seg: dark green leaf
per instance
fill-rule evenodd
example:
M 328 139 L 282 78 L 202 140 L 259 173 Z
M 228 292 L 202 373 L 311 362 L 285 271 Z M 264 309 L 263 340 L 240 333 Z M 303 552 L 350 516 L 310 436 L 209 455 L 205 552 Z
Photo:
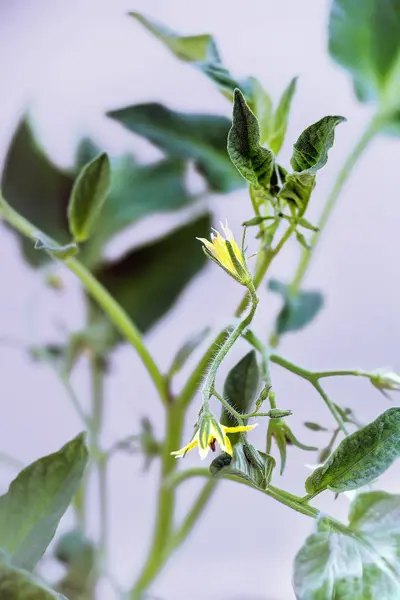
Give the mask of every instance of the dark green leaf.
M 234 95 L 233 115 L 232 126 L 229 132 L 228 139 L 228 152 L 232 162 L 243 177 L 256 187 L 268 188 L 273 170 L 273 155 L 268 149 L 264 148 L 260 145 L 260 132 L 257 119 L 248 106 L 244 97 L 240 90 L 236 89 Z
M 211 462 L 210 469 L 211 474 L 215 477 L 221 477 L 233 475 L 242 479 L 256 487 L 263 489 L 266 487 L 266 472 L 270 472 L 270 459 L 272 458 L 261 452 L 258 452 L 260 464 L 255 465 L 253 459 L 249 459 L 244 448 L 244 444 L 235 444 L 233 459 L 229 454 L 223 453 Z
M 226 149 L 226 141 L 230 124 L 228 120 L 224 117 L 206 114 L 186 114 L 171 110 L 160 104 L 153 103 L 132 106 L 109 112 L 108 116 L 117 121 L 131 131 L 143 136 L 160 148 L 173 156 L 193 159 L 199 171 L 204 175 L 212 189 L 223 192 L 228 192 L 241 187 L 243 183 L 230 161 Z
M 33 569 L 42 556 L 53 537 L 60 520 L 78 490 L 88 458 L 88 454 L 85 442 L 85 435 L 81 434 L 67 444 L 57 452 L 40 459 L 23 470 L 11 484 L 7 493 L 0 497 L 0 546 L 5 549 L 10 556 L 12 564 L 29 570 Z
M 171 366 L 168 373 L 168 376 L 171 377 L 180 371 L 186 363 L 186 362 L 197 348 L 206 338 L 210 332 L 210 328 L 207 327 L 198 332 L 186 341 L 182 347 L 178 351 L 174 358 L 173 358 Z
M 389 468 L 399 455 L 400 451 L 400 408 L 391 408 L 383 413 L 373 422 L 345 438 L 323 466 L 317 468 L 306 481 L 306 489 L 308 493 L 315 494 L 327 489 L 336 492 L 341 492 L 358 488 L 371 482 Z
M 98 221 L 94 232 L 89 242 L 89 246 L 84 253 L 87 263 L 92 264 L 99 260 L 104 244 L 119 232 L 146 216 L 159 212 L 168 212 L 190 205 L 194 199 L 188 192 L 185 187 L 184 181 L 186 169 L 185 161 L 181 159 L 167 159 L 148 165 L 137 164 L 130 155 L 126 155 L 113 162 L 111 186 L 108 197 Z
M 277 334 L 282 334 L 287 332 L 300 330 L 313 321 L 322 308 L 323 304 L 323 297 L 321 293 L 316 291 L 298 291 L 294 297 L 290 291 L 290 286 L 273 279 L 268 282 L 268 289 L 281 295 L 284 302 L 283 306 L 277 318 L 275 329 Z
M 106 265 L 98 271 L 98 279 L 110 292 L 129 314 L 141 331 L 145 332 L 153 326 L 173 305 L 186 286 L 205 264 L 206 258 L 196 237 L 208 237 L 211 223 L 210 216 L 206 215 L 177 229 L 162 239 L 134 250 L 116 262 Z
M 3 171 L 1 188 L 5 198 L 9 204 L 48 235 L 63 244 L 70 242 L 66 212 L 69 197 L 73 183 L 73 176 L 63 171 L 51 162 L 35 139 L 31 126 L 25 117 L 19 125 L 15 133 L 8 150 Z M 36 265 L 42 263 L 48 258 L 46 254 L 36 252 L 31 241 L 21 237 L 24 254 L 31 264 Z
M 224 388 L 224 397 L 234 409 L 243 414 L 249 413 L 253 411 L 259 382 L 259 371 L 255 351 L 253 350 L 248 353 L 230 370 L 225 381 Z M 224 409 L 223 409 L 220 422 L 224 425 L 229 426 L 235 426 L 238 424 L 233 416 Z M 232 444 L 237 443 L 240 434 L 231 434 L 230 437 Z
M 382 501 L 380 492 L 378 492 L 376 518 L 372 512 L 360 528 L 350 524 L 356 535 L 345 535 L 335 530 L 325 518 L 318 521 L 317 532 L 308 537 L 295 559 L 294 568 L 294 588 L 297 600 L 397 600 L 400 596 L 398 515 L 398 495 L 395 499 L 396 507 L 392 514 L 382 513 L 383 506 L 378 506 Z M 387 501 L 386 510 L 392 510 L 391 502 Z M 372 510 L 372 504 L 367 501 Z M 392 525 L 395 529 L 392 535 Z
M 294 146 L 291 162 L 292 167 L 295 172 L 307 171 L 314 176 L 318 170 L 325 166 L 328 158 L 328 151 L 332 148 L 334 141 L 334 134 L 336 126 L 347 120 L 343 117 L 339 116 L 327 116 L 305 129 L 298 139 Z
M 289 114 L 293 97 L 296 89 L 297 77 L 294 77 L 291 81 L 282 96 L 274 114 L 271 128 L 271 132 L 268 138 L 268 145 L 275 154 L 278 154 L 284 141 L 286 132 Z
M 42 582 L 31 574 L 21 569 L 17 569 L 7 564 L 0 564 L 0 596 L 1 600 L 65 600 L 62 596 L 49 588 Z
M 315 186 L 315 176 L 309 172 L 305 171 L 300 173 L 294 172 L 287 175 L 284 183 L 278 195 L 279 200 L 282 200 L 290 205 L 291 204 L 298 209 L 299 215 L 303 215 L 306 210 L 313 190 Z
M 400 50 L 400 0 L 366 0 L 362 2 L 351 0 L 334 0 L 330 17 L 329 28 L 329 49 L 332 56 L 336 61 L 349 71 L 353 79 L 354 86 L 358 97 L 361 101 L 380 100 L 386 103 L 399 106 Z
M 253 95 L 252 90 L 253 84 L 253 80 L 250 78 L 242 80 L 235 79 L 228 70 L 222 63 L 216 43 L 213 37 L 208 34 L 204 34 L 189 36 L 183 36 L 160 24 L 143 16 L 137 12 L 133 12 L 129 14 L 138 21 L 159 40 L 164 43 L 167 47 L 177 58 L 190 63 L 202 72 L 217 85 L 219 89 L 228 99 L 232 99 L 234 89 L 238 87 L 243 90 L 247 98 L 251 99 Z
M 317 423 L 311 422 L 305 422 L 304 425 L 309 429 L 313 431 L 319 432 L 322 431 L 326 432 L 328 429 L 322 426 Z
M 110 181 L 111 176 L 109 159 L 107 153 L 102 153 L 82 168 L 75 182 L 72 190 L 68 208 L 69 230 L 77 242 L 83 242 L 87 240 L 91 234 L 94 226 L 101 212 L 109 191 Z

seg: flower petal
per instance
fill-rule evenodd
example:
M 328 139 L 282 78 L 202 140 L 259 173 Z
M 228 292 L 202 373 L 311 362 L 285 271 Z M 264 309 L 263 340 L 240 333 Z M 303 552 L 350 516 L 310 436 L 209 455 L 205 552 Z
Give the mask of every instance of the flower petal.
M 198 443 L 197 437 L 196 437 L 191 440 L 191 442 L 184 447 L 176 451 L 170 453 L 174 456 L 177 458 L 183 458 L 186 454 L 189 451 L 199 444 Z
M 240 432 L 249 431 L 253 429 L 258 426 L 258 423 L 256 423 L 252 425 L 242 426 L 229 427 L 221 425 L 222 429 L 227 433 L 235 433 Z

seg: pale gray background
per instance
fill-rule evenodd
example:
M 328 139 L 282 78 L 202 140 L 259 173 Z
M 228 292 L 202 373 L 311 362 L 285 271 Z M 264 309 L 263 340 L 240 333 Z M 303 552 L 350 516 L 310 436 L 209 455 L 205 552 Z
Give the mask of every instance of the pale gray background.
M 180 109 L 230 113 L 230 107 L 209 82 L 190 67 L 176 61 L 134 21 L 124 16 L 127 10 L 142 10 L 181 32 L 214 33 L 226 61 L 235 73 L 257 75 L 276 100 L 293 74 L 300 77 L 283 157 L 287 162 L 291 144 L 304 127 L 327 114 L 344 114 L 349 121 L 338 129 L 335 147 L 320 177 L 309 214 L 316 219 L 340 167 L 371 114 L 355 102 L 348 76 L 330 61 L 326 51 L 326 28 L 329 4 L 326 0 L 289 1 L 247 0 L 243 3 L 221 0 L 181 1 L 63 0 L 2 0 L 0 7 L 0 68 L 1 78 L 0 155 L 2 160 L 11 134 L 22 111 L 29 106 L 48 149 L 62 165 L 69 166 L 78 136 L 90 133 L 111 154 L 132 147 L 147 161 L 157 156 L 156 151 L 102 116 L 103 110 L 141 101 L 160 100 Z M 366 153 L 342 196 L 305 283 L 310 287 L 325 290 L 327 307 L 306 331 L 286 338 L 280 350 L 290 358 L 312 368 L 400 366 L 399 347 L 400 320 L 398 316 L 400 302 L 398 248 L 400 208 L 397 185 L 400 141 L 381 137 Z M 154 585 L 154 592 L 166 600 L 255 598 L 291 600 L 291 560 L 312 526 L 311 521 L 247 489 L 223 483 L 189 542 L 180 550 Z M 47 368 L 32 364 L 20 350 L 1 348 L 0 353 L 0 391 L 1 395 L 0 448 L 28 462 L 57 448 L 82 428 L 55 378 Z M 78 328 L 83 317 L 78 284 L 58 266 L 69 288 L 62 297 L 45 289 L 39 275 L 22 264 L 13 235 L 1 228 L 0 336 L 33 343 L 58 336 L 61 328 Z M 142 562 L 152 526 L 157 470 L 142 478 L 140 460 L 127 457 L 114 462 L 111 477 L 112 536 L 111 570 L 123 584 L 129 584 Z M 164 369 L 186 334 L 211 321 L 215 325 L 230 317 L 242 291 L 211 263 L 182 297 L 167 320 L 157 325 L 148 337 L 148 345 Z M 138 418 L 146 413 L 160 429 L 163 419 L 150 380 L 132 350 L 125 348 L 115 353 L 108 388 L 109 399 L 105 443 L 134 431 Z M 274 368 L 274 381 L 280 405 L 295 410 L 291 423 L 301 439 L 322 444 L 325 437 L 307 432 L 300 423 L 307 418 L 330 424 L 330 416 L 309 385 Z M 336 380 L 327 386 L 335 402 L 352 406 L 360 419 L 367 421 L 388 406 L 388 402 L 365 381 Z M 227 217 L 235 230 L 250 211 L 245 191 L 211 201 L 221 219 Z M 291 451 L 286 475 L 276 482 L 302 495 L 307 462 L 315 462 L 315 455 Z M 277 298 L 263 294 L 257 317 L 259 334 L 266 334 L 278 307 Z M 299 250 L 294 242 L 287 248 L 272 271 L 288 279 L 297 263 Z M 133 233 L 137 241 L 173 225 L 174 217 L 147 220 L 146 227 Z M 344 496 L 334 503 L 329 493 L 316 504 L 344 519 L 348 501 Z M 398 466 L 381 479 L 388 489 L 398 493 Z M 87 385 L 84 366 L 74 377 L 82 398 L 86 397 Z M 0 472 L 0 488 L 5 489 L 13 472 L 5 467 Z M 243 344 L 226 363 L 232 365 L 245 349 Z M 263 446 L 263 426 L 251 438 Z M 109 251 L 119 253 L 124 244 L 124 235 Z M 187 464 L 200 464 L 195 454 L 186 458 Z M 105 585 L 103 598 L 114 597 Z M 189 418 L 187 436 L 193 424 Z M 67 518 L 61 528 L 70 527 Z

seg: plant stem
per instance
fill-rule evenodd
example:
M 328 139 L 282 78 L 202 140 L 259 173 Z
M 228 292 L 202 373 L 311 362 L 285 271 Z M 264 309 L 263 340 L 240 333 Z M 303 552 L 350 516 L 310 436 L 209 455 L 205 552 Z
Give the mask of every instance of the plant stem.
M 315 253 L 315 249 L 325 226 L 328 221 L 343 188 L 358 161 L 371 141 L 374 137 L 378 130 L 377 124 L 380 116 L 376 115 L 368 125 L 360 139 L 352 151 L 342 168 L 338 176 L 334 186 L 328 198 L 317 226 L 319 230 L 313 234 L 310 243 L 313 251 L 302 250 L 300 261 L 290 287 L 290 292 L 295 296 L 303 280 L 311 261 Z
M 140 574 L 129 594 L 130 600 L 140 600 L 143 593 L 155 578 L 167 559 L 166 548 L 170 538 L 173 523 L 175 492 L 174 486 L 165 485 L 176 470 L 178 462 L 170 453 L 180 447 L 184 422 L 185 410 L 175 402 L 167 408 L 166 417 L 166 435 L 163 449 L 161 467 L 161 479 L 159 488 L 156 513 L 157 515 L 155 528 L 149 554 Z
M 249 292 L 252 302 L 250 310 L 243 320 L 239 322 L 226 339 L 223 345 L 219 349 L 214 358 L 211 364 L 204 382 L 202 391 L 203 397 L 203 402 L 207 403 L 213 392 L 217 372 L 223 360 L 236 341 L 250 324 L 254 316 L 258 302 L 258 298 L 254 287 L 249 285 Z
M 345 436 L 350 435 L 347 429 L 341 416 L 335 406 L 329 398 L 326 393 L 322 388 L 318 381 L 313 381 L 315 382 L 311 382 L 314 387 L 322 397 L 326 405 L 335 419 L 338 424 L 339 428 L 341 429 Z
M 126 340 L 132 344 L 147 370 L 160 396 L 164 403 L 169 402 L 164 379 L 154 360 L 144 344 L 141 334 L 126 312 L 114 299 L 109 293 L 81 263 L 73 257 L 63 261 L 67 268 L 79 278 L 89 295 L 97 302 L 106 313 L 111 321 Z M 0 196 L 0 217 L 8 223 L 15 229 L 30 239 L 34 242 L 39 239 L 48 241 L 53 246 L 57 246 L 58 244 L 24 218 L 16 211 Z
M 370 373 L 365 372 L 357 370 L 337 370 L 335 371 L 327 371 L 315 372 L 314 375 L 316 379 L 327 378 L 331 377 L 352 376 L 361 377 L 365 377 L 369 378 L 371 376 Z

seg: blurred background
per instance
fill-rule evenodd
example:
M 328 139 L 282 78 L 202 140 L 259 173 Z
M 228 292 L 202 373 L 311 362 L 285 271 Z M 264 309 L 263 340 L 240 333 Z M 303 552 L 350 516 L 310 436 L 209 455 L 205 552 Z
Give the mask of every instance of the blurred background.
M 328 0 L 307 0 L 301 4 L 286 0 L 247 0 L 245 4 L 207 0 L 201 2 L 94 0 L 0 0 L 0 71 L 2 78 L 0 122 L 0 160 L 4 162 L 10 141 L 22 116 L 28 110 L 39 140 L 53 161 L 63 168 L 71 168 L 79 141 L 87 136 L 112 156 L 131 151 L 142 164 L 158 159 L 162 153 L 140 137 L 133 135 L 105 115 L 106 111 L 141 102 L 159 101 L 176 110 L 231 115 L 230 104 L 201 73 L 175 58 L 126 12 L 138 10 L 179 32 L 188 34 L 209 33 L 214 34 L 225 62 L 235 74 L 257 76 L 276 102 L 293 75 L 299 78 L 281 162 L 288 165 L 292 144 L 304 128 L 327 114 L 345 115 L 349 121 L 337 130 L 335 145 L 319 178 L 307 218 L 314 222 L 342 164 L 369 118 L 369 110 L 356 102 L 349 77 L 332 62 L 327 52 Z M 308 329 L 285 337 L 279 352 L 309 369 L 392 367 L 399 371 L 400 298 L 398 248 L 398 226 L 400 215 L 396 180 L 400 141 L 380 136 L 364 156 L 346 188 L 315 255 L 304 287 L 324 291 L 325 308 Z M 62 292 L 51 290 L 44 284 L 44 276 L 24 262 L 15 234 L 0 228 L 0 393 L 3 411 L 0 423 L 0 449 L 27 463 L 56 449 L 83 428 L 49 367 L 33 362 L 23 347 L 56 340 L 83 325 L 84 311 L 79 284 L 61 266 L 51 265 L 66 285 Z M 293 557 L 313 525 L 309 520 L 245 488 L 223 481 L 189 541 L 176 554 L 151 589 L 163 600 L 262 600 L 292 600 L 291 573 Z M 144 474 L 142 458 L 121 455 L 113 461 L 109 484 L 111 519 L 110 569 L 121 585 L 129 585 L 142 565 L 153 526 L 157 464 Z M 197 275 L 166 316 L 147 332 L 147 344 L 163 369 L 167 369 L 173 355 L 189 334 L 208 324 L 218 326 L 228 321 L 241 296 L 241 289 L 211 262 Z M 118 346 L 112 356 L 107 387 L 107 406 L 104 445 L 137 431 L 140 418 L 147 415 L 160 433 L 164 416 L 146 372 L 130 347 Z M 294 410 L 291 426 L 302 442 L 323 447 L 329 440 L 302 427 L 305 419 L 331 426 L 330 416 L 310 385 L 277 368 L 273 369 L 273 380 L 280 406 Z M 350 406 L 364 423 L 388 407 L 388 401 L 366 382 L 335 379 L 326 384 L 333 400 L 343 406 Z M 150 215 L 116 237 L 105 251 L 108 257 L 117 258 L 128 248 L 157 237 L 189 218 L 192 208 L 176 213 Z M 251 213 L 247 192 L 243 188 L 226 195 L 210 194 L 206 201 L 217 220 L 227 218 L 234 232 Z M 289 449 L 288 465 L 283 477 L 274 482 L 302 496 L 307 463 L 314 463 L 317 455 Z M 279 299 L 263 290 L 255 330 L 265 340 L 280 306 Z M 271 274 L 289 282 L 301 251 L 293 241 L 275 263 Z M 325 494 L 315 503 L 340 518 L 345 518 L 348 500 L 344 496 L 335 501 Z M 87 366 L 82 362 L 72 377 L 83 403 L 88 402 Z M 398 492 L 399 466 L 394 466 L 381 480 L 389 491 Z M 226 362 L 225 373 L 246 351 L 245 343 L 238 344 Z M 11 465 L 0 468 L 0 487 L 5 491 L 14 473 Z M 200 176 L 190 172 L 186 183 L 194 194 L 203 192 Z M 186 487 L 180 503 L 186 507 L 196 488 L 196 482 Z M 50 560 L 45 566 L 51 579 L 59 576 L 58 566 Z M 264 427 L 258 427 L 251 438 L 263 448 Z M 98 508 L 94 496 L 91 517 L 94 536 Z M 194 403 L 186 435 L 190 436 L 198 404 Z M 113 590 L 105 585 L 101 597 L 113 599 Z M 198 455 L 188 456 L 188 464 L 198 465 Z M 62 522 L 61 531 L 71 527 L 68 515 Z

